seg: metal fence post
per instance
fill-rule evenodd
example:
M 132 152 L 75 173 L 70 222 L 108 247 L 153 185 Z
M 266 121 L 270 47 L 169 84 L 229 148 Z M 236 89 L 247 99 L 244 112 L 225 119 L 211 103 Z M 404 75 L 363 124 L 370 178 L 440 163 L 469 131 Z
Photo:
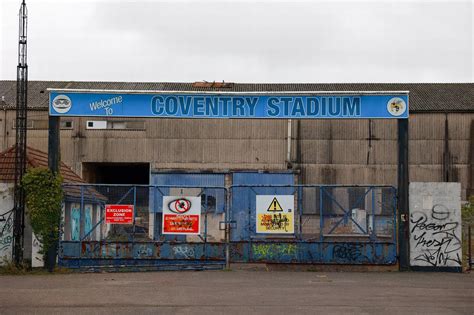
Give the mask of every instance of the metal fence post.
M 324 219 L 323 212 L 323 192 L 324 188 L 322 185 L 319 189 L 319 201 L 320 219 L 320 240 L 322 243 L 323 239 Z
M 225 250 L 225 261 L 226 269 L 229 270 L 230 268 L 230 228 L 231 228 L 230 224 L 230 220 L 231 210 L 230 212 L 231 196 L 230 191 L 227 190 L 227 188 L 224 188 L 224 192 L 226 196 L 225 211 L 225 243 L 226 241 Z
M 468 261 L 469 270 L 472 270 L 472 246 L 471 241 L 472 243 L 471 236 L 472 238 L 471 231 L 471 224 L 469 224 L 468 227 Z
M 298 229 L 299 234 L 299 238 L 302 239 L 302 225 L 303 219 L 302 221 L 303 211 L 303 189 L 302 187 L 298 187 L 298 199 L 297 201 L 299 217 L 299 231 Z
M 132 255 L 135 255 L 133 254 L 135 238 L 136 228 L 136 215 L 137 211 L 136 200 L 136 192 L 137 188 L 138 187 L 134 186 L 133 201 L 133 221 L 132 240 Z

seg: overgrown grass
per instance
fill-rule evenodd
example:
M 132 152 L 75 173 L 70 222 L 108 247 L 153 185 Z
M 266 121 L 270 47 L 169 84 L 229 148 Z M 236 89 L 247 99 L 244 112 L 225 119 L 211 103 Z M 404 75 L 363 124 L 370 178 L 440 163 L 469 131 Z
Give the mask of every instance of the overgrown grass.
M 18 266 L 12 261 L 8 259 L 4 258 L 3 258 L 2 262 L 0 265 L 0 274 L 7 275 L 21 275 L 26 274 L 28 273 L 30 269 L 28 265 L 29 264 L 23 263 Z
M 12 261 L 8 259 L 4 258 L 0 264 L 0 275 L 43 275 L 66 274 L 74 272 L 67 268 L 62 268 L 56 267 L 53 272 L 48 272 L 48 270 L 44 268 L 39 267 L 35 268 L 31 268 L 29 264 L 26 261 L 18 266 Z

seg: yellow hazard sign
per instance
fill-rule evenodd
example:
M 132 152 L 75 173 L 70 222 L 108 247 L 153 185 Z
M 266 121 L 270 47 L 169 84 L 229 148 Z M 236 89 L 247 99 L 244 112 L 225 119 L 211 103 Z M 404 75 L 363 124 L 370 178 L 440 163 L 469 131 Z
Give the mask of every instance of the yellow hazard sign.
M 256 233 L 275 234 L 294 234 L 294 216 L 295 208 L 294 195 L 256 195 Z
M 283 210 L 279 202 L 276 197 L 274 197 L 267 210 L 268 211 L 270 212 L 283 211 Z

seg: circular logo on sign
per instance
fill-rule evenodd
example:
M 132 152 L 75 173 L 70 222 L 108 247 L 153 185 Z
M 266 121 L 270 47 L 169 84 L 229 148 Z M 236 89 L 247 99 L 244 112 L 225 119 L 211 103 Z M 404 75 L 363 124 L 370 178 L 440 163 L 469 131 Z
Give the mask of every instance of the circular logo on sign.
M 405 113 L 406 109 L 406 104 L 404 100 L 400 98 L 396 97 L 391 99 L 390 99 L 388 103 L 387 104 L 387 109 L 390 114 L 394 116 L 400 116 Z
M 72 105 L 72 103 L 69 97 L 65 95 L 58 95 L 53 99 L 52 104 L 52 105 L 56 112 L 57 112 L 61 114 L 67 113 L 70 109 Z

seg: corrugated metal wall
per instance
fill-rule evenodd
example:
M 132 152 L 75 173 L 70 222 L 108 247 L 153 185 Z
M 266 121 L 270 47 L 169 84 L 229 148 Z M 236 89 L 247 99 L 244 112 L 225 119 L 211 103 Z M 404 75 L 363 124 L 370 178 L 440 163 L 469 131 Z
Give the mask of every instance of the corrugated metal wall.
M 286 170 L 287 120 L 250 120 L 132 119 L 126 120 L 145 120 L 145 130 L 86 130 L 85 125 L 88 118 L 73 118 L 74 130 L 61 130 L 61 159 L 81 175 L 83 162 L 150 162 L 153 170 Z M 300 179 L 303 183 L 326 184 L 397 184 L 397 125 L 395 120 L 303 120 L 292 122 L 292 160 L 294 168 L 301 172 Z M 417 113 L 410 116 L 410 181 L 442 181 L 445 161 L 445 113 Z M 472 128 L 474 113 L 450 113 L 448 117 L 448 138 L 449 158 L 448 169 L 450 180 L 462 182 L 463 197 L 466 198 L 466 189 L 472 189 Z M 12 127 L 15 115 L 14 111 L 7 111 L 0 127 L 0 142 L 3 150 L 14 144 L 15 131 Z M 28 145 L 47 151 L 47 130 L 28 130 Z M 47 111 L 31 111 L 30 119 L 47 120 Z

